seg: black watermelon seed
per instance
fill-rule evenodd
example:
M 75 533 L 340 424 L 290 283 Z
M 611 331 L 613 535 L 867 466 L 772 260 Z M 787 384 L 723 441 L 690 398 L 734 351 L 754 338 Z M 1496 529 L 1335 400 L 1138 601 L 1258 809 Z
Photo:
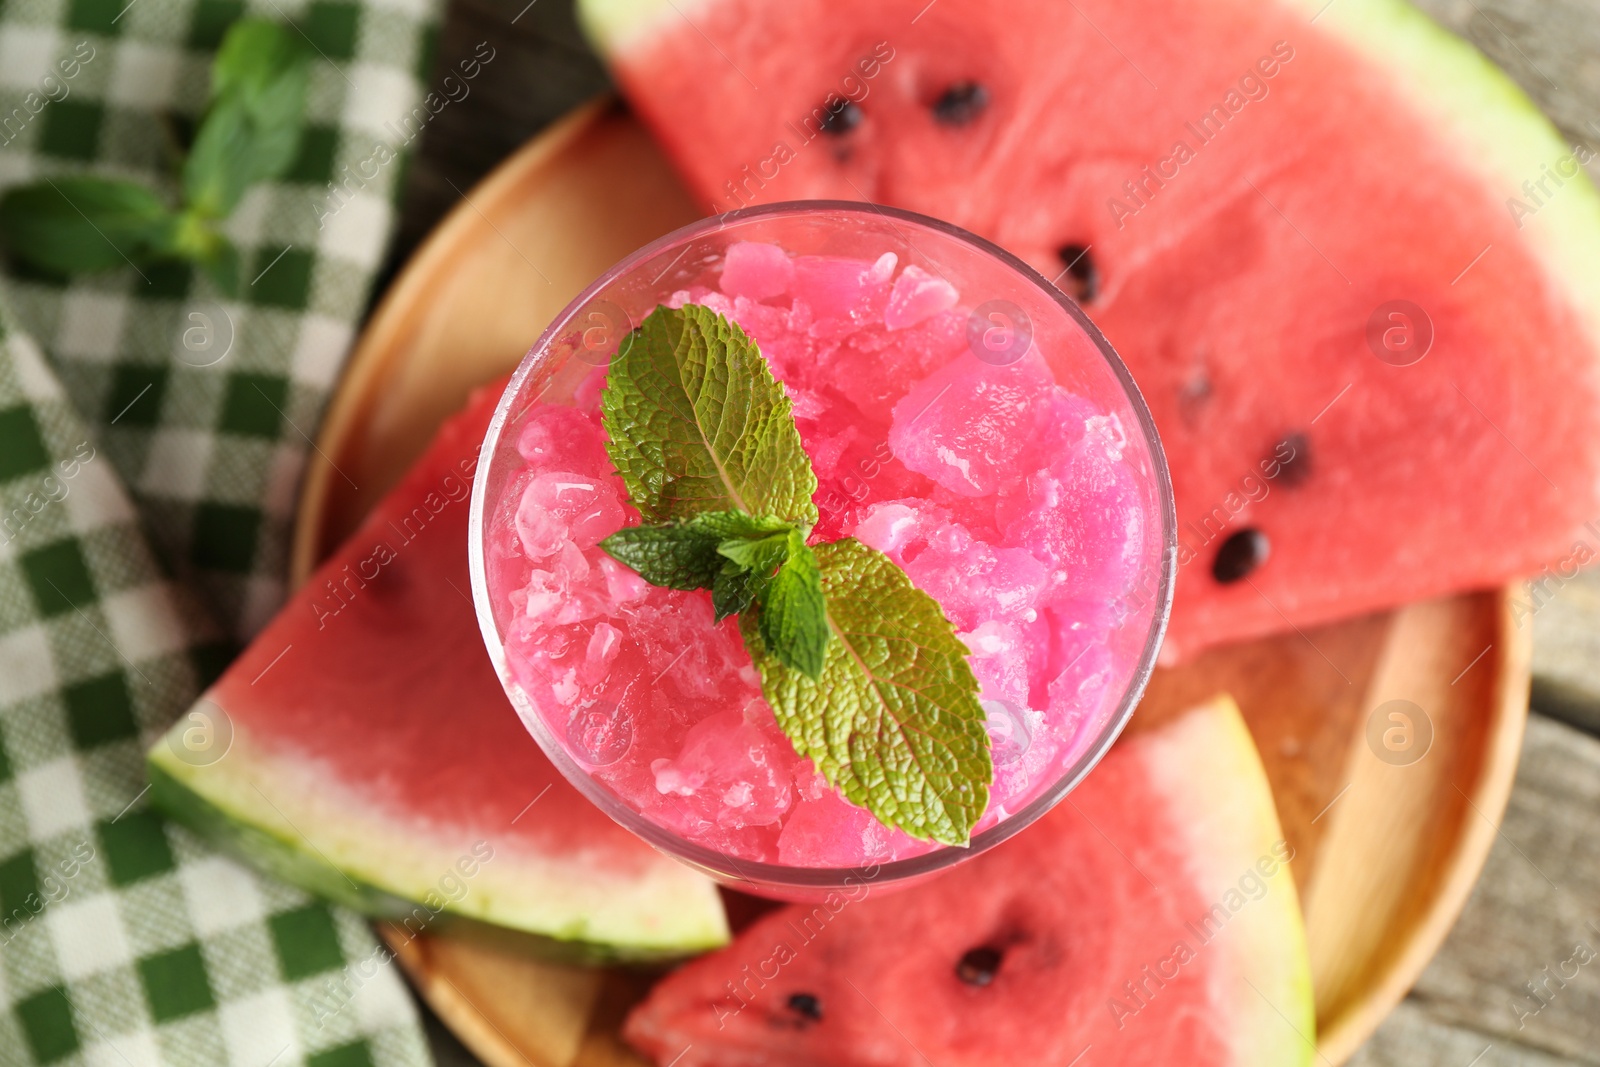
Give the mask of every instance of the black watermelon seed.
M 988 91 L 983 85 L 971 81 L 963 81 L 951 85 L 932 105 L 933 118 L 940 124 L 952 126 L 966 125 L 976 119 L 987 106 L 989 99 Z
M 1094 300 L 1097 295 L 1099 282 L 1098 271 L 1086 245 L 1068 244 L 1058 249 L 1057 254 L 1064 268 L 1062 290 L 1081 304 Z
M 1246 528 L 1235 533 L 1226 539 L 1219 548 L 1213 563 L 1212 572 L 1218 583 L 1231 584 L 1247 577 L 1265 563 L 1270 554 L 1270 544 L 1265 534 L 1254 528 Z
M 1305 483 L 1312 473 L 1312 457 L 1308 435 L 1297 431 L 1285 436 L 1275 447 L 1272 458 L 1280 463 L 1278 478 L 1286 487 L 1297 487 Z
M 999 970 L 1002 960 L 1002 953 L 997 949 L 985 946 L 970 950 L 962 956 L 956 967 L 956 975 L 964 983 L 979 987 L 986 986 L 992 982 Z
M 842 136 L 860 124 L 864 117 L 864 113 L 858 105 L 848 99 L 837 97 L 830 103 L 824 103 L 826 116 L 821 124 L 822 131 L 835 136 Z
M 787 1005 L 789 1009 L 808 1021 L 819 1022 L 824 1018 L 819 1000 L 815 995 L 807 993 L 795 993 L 788 998 Z

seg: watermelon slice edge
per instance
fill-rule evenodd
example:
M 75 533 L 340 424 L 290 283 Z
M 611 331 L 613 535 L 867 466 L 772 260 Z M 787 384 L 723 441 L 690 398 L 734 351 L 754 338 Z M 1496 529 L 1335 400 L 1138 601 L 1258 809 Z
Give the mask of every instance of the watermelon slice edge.
M 396 920 L 410 933 L 450 930 L 519 943 L 546 958 L 587 963 L 647 961 L 696 953 L 726 943 L 729 926 L 712 880 L 657 852 L 605 816 L 563 778 L 526 732 L 493 672 L 467 595 L 467 479 L 500 390 L 488 387 L 443 426 L 425 454 L 207 692 L 146 754 L 154 801 L 177 821 L 279 878 L 369 914 Z M 218 751 L 189 749 L 184 735 L 201 722 L 217 731 Z

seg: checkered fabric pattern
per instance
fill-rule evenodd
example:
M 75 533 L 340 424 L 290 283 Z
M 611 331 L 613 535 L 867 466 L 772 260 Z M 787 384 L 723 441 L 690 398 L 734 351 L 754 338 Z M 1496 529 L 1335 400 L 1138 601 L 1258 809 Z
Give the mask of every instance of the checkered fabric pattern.
M 230 637 L 248 639 L 282 602 L 293 493 L 323 406 L 369 295 L 391 228 L 404 157 L 379 167 L 373 155 L 378 144 L 398 148 L 417 123 L 409 119 L 429 63 L 434 0 L 259 0 L 0 0 L 0 186 L 82 171 L 143 179 L 175 194 L 171 146 L 193 128 L 205 105 L 211 55 L 228 26 L 245 11 L 293 23 L 316 53 L 308 96 L 308 126 L 299 158 L 284 180 L 253 188 L 225 227 L 242 255 L 242 299 L 225 301 L 200 273 L 182 265 L 125 269 L 60 285 L 11 273 L 3 287 L 17 326 L 36 339 L 135 501 L 159 557 L 207 599 Z
M 58 1064 L 88 1067 L 152 1067 L 159 1064 L 346 1067 L 427 1064 L 411 1002 L 393 968 L 358 967 L 376 950 L 371 933 L 359 918 L 254 874 L 160 817 L 146 803 L 143 752 L 217 668 L 217 630 L 196 598 L 168 579 L 141 535 L 136 512 L 105 455 L 29 339 L 13 331 L 0 340 L 0 544 L 0 1065 Z M 329 1015 L 328 983 L 363 973 L 348 1007 Z
M 227 300 L 187 267 L 132 268 L 61 284 L 8 269 L 0 278 L 0 1066 L 136 1067 L 160 1064 L 345 1067 L 398 1067 L 429 1062 L 411 1000 L 392 966 L 369 966 L 377 945 L 363 920 L 252 873 L 158 816 L 147 803 L 143 753 L 283 599 L 289 519 L 297 482 L 329 390 L 361 317 L 390 229 L 404 158 L 371 171 L 375 146 L 400 147 L 429 57 L 435 0 L 0 0 L 0 186 L 71 172 L 135 178 L 173 194 L 172 146 L 189 136 L 205 102 L 211 54 L 229 24 L 247 11 L 294 24 L 315 49 L 306 139 L 286 179 L 251 191 L 226 226 L 244 258 L 242 299 Z M 353 990 L 330 1015 L 329 988 Z

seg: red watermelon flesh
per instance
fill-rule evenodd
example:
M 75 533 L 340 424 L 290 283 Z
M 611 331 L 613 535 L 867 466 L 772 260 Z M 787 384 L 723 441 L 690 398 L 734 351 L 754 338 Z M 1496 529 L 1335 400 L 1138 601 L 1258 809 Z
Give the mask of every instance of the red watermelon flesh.
M 1016 838 L 929 883 L 882 896 L 868 882 L 816 904 L 787 906 L 756 921 L 725 950 L 689 963 L 660 983 L 626 1021 L 625 1036 L 658 1064 L 682 1067 L 986 1067 L 1011 1063 L 1042 1067 L 1101 1064 L 1141 1067 L 1237 1065 L 1292 1067 L 1312 1061 L 1314 1018 L 1304 936 L 1288 859 L 1259 758 L 1233 702 L 1221 697 L 1161 729 L 1122 742 L 1069 799 Z
M 1130 366 L 1153 411 L 1170 461 L 1180 526 L 1180 576 L 1165 652 L 1176 659 L 1203 646 L 1504 581 L 1569 551 L 1575 531 L 1597 512 L 1600 430 L 1596 360 L 1600 297 L 1600 200 L 1581 173 L 1530 197 L 1520 184 L 1569 153 L 1529 103 L 1483 59 L 1398 0 L 1211 0 L 1198 4 L 1161 0 L 887 1 L 864 5 L 832 0 L 704 0 L 690 5 L 584 0 L 582 14 L 632 103 L 710 209 L 804 198 L 868 199 L 944 218 L 1003 244 L 1079 299 Z M 818 120 L 849 98 L 824 131 Z
M 726 941 L 726 923 L 712 882 L 654 851 L 600 812 L 556 771 L 521 724 L 491 667 L 471 602 L 467 546 L 469 495 L 477 454 L 501 390 L 489 387 L 443 427 L 427 453 L 195 706 L 195 713 L 223 718 L 233 733 L 225 757 L 208 763 L 186 752 L 181 740 L 194 721 L 182 719 L 149 755 L 158 797 L 167 809 L 282 877 L 355 906 L 430 927 L 464 917 L 541 936 L 565 956 L 646 957 L 699 951 Z

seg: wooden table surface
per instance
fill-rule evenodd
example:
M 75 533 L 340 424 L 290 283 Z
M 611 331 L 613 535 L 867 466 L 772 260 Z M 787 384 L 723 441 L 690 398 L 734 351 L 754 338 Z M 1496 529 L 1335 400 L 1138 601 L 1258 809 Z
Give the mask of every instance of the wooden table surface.
M 1535 630 L 1535 701 L 1515 790 L 1482 878 L 1452 935 L 1410 995 L 1352 1061 L 1354 1067 L 1531 1067 L 1600 1066 L 1600 570 L 1566 583 L 1548 582 L 1530 594 Z M 437 49 L 437 70 L 472 54 L 481 41 L 496 49 L 466 98 L 445 108 L 430 124 L 410 174 L 391 272 L 468 189 L 514 149 L 563 113 L 608 87 L 607 77 L 574 27 L 569 0 L 450 0 Z M 1600 0 L 1422 0 L 1421 6 L 1499 63 L 1555 121 L 1570 142 L 1600 146 Z M 467 1067 L 478 1062 L 431 1016 L 427 1021 L 440 1067 Z

